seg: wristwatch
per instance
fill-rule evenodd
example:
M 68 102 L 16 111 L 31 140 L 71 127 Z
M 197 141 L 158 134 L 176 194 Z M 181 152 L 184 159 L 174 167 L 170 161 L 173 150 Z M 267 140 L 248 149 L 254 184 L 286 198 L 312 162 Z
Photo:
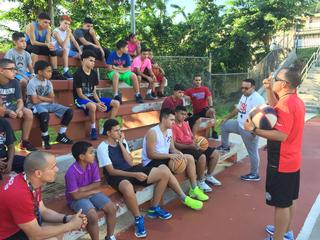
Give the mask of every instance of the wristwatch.
M 63 224 L 65 224 L 67 223 L 67 219 L 68 215 L 65 215 L 63 218 L 63 222 L 62 220 Z
M 253 133 L 255 133 L 256 129 L 257 129 L 255 125 L 254 128 L 250 131 Z

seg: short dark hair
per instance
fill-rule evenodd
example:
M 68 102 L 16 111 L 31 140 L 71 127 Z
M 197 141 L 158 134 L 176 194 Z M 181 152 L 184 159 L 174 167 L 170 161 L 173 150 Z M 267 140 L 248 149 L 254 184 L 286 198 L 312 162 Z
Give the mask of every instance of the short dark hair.
M 4 59 L 0 59 L 0 67 L 3 68 L 7 67 L 9 64 L 15 64 L 11 59 L 3 58 Z
M 182 111 L 187 111 L 186 107 L 182 105 L 177 105 L 175 109 L 175 111 L 176 113 Z
M 134 33 L 130 33 L 126 38 L 125 40 L 128 41 L 136 36 Z
M 93 24 L 93 22 L 92 18 L 88 17 L 85 17 L 83 21 L 83 23 L 86 23 Z
M 116 119 L 111 119 L 113 118 L 106 120 L 103 127 L 103 135 L 107 135 L 107 132 L 112 130 L 112 128 L 120 124 L 119 123 Z
M 174 115 L 174 111 L 169 108 L 163 108 L 162 110 L 161 108 L 160 115 L 160 122 L 161 122 L 163 118 L 167 118 L 168 116 L 172 114 L 173 115 Z
M 194 74 L 193 78 L 194 80 L 197 76 L 198 77 L 202 78 L 201 74 L 197 73 L 195 74 Z
M 149 48 L 142 48 L 141 50 L 141 54 L 143 52 L 150 52 L 152 50 Z
M 81 55 L 81 60 L 91 57 L 97 58 L 96 53 L 91 50 L 84 50 Z
M 300 73 L 298 69 L 293 67 L 288 67 L 290 68 L 283 68 L 283 70 L 287 70 L 284 74 L 286 79 L 289 83 L 289 88 L 294 89 L 298 87 L 301 83 L 301 77 Z
M 79 157 L 81 154 L 85 154 L 90 147 L 92 147 L 92 144 L 88 142 L 84 141 L 79 141 L 75 143 L 74 143 L 72 147 L 72 154 L 76 161 L 79 161 Z
M 248 79 L 244 79 L 243 82 L 246 82 L 251 83 L 252 86 L 255 86 L 255 80 L 250 78 L 246 78 Z
M 46 61 L 42 60 L 38 60 L 34 65 L 34 71 L 37 75 L 38 71 L 41 71 L 45 69 L 50 66 L 52 66 Z
M 38 16 L 39 21 L 40 20 L 47 19 L 45 20 L 50 20 L 51 22 L 51 20 L 50 16 L 46 13 L 45 12 L 41 12 Z
M 172 90 L 177 91 L 184 91 L 185 89 L 185 87 L 180 83 L 178 83 L 174 85 L 174 89 Z
M 21 38 L 25 38 L 25 34 L 21 32 L 14 32 L 12 35 L 12 39 L 13 41 L 17 41 Z
M 124 40 L 120 40 L 116 43 L 116 47 L 118 50 L 128 45 L 128 43 Z

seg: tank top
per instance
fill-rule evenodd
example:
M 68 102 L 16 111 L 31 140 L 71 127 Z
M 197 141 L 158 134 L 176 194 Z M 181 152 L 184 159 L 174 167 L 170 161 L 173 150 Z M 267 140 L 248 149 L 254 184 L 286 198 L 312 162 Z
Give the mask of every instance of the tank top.
M 165 154 L 169 154 L 170 145 L 172 140 L 172 131 L 171 129 L 167 129 L 166 133 L 164 136 L 161 130 L 159 125 L 156 126 L 150 129 L 151 131 L 155 131 L 156 136 L 155 151 L 157 153 Z M 142 160 L 143 166 L 145 166 L 149 164 L 152 159 L 149 159 L 147 155 L 146 146 L 146 135 L 143 140 Z
M 34 33 L 35 35 L 35 40 L 39 42 L 43 42 L 43 44 L 46 40 L 46 35 L 48 30 L 46 29 L 45 29 L 41 31 L 41 36 L 38 28 L 39 27 L 38 22 L 33 21 L 32 24 L 34 25 L 35 29 Z M 26 33 L 26 40 L 27 44 L 31 44 L 30 39 L 30 38 Z
M 52 33 L 57 32 L 61 40 L 64 41 L 66 39 L 67 35 L 67 31 L 63 31 L 58 28 L 56 28 L 52 31 L 54 32 Z M 53 45 L 54 45 L 56 49 L 60 49 L 61 47 L 55 38 L 53 34 L 52 35 L 52 39 L 51 41 Z M 67 45 L 67 48 L 70 48 L 70 40 Z

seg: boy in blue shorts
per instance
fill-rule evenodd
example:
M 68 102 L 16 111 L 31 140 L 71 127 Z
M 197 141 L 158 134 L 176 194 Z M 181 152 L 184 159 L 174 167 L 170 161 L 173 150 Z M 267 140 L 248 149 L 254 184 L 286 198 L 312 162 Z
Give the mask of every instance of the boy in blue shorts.
M 87 230 L 92 240 L 99 240 L 99 234 L 98 217 L 96 209 L 101 210 L 104 212 L 106 218 L 107 234 L 104 239 L 107 240 L 116 240 L 115 236 L 113 235 L 116 222 L 116 208 L 109 198 L 100 191 L 100 180 L 99 169 L 95 157 L 94 149 L 90 143 L 83 141 L 79 141 L 72 146 L 72 155 L 77 161 L 71 165 L 67 171 L 65 177 L 67 202 L 71 209 L 77 212 L 82 208 L 82 213 L 86 215 L 88 220 Z
M 107 74 L 108 78 L 112 80 L 114 96 L 114 99 L 122 103 L 121 94 L 120 96 L 118 91 L 119 80 L 120 80 L 133 87 L 136 93 L 135 95 L 135 99 L 137 103 L 144 103 L 140 93 L 140 88 L 138 79 L 136 74 L 132 72 L 130 67 L 131 63 L 130 57 L 128 54 L 128 44 L 125 40 L 121 40 L 116 43 L 117 50 L 110 53 L 106 63 L 109 71 Z
M 25 50 L 26 46 L 26 42 L 24 33 L 20 32 L 14 32 L 12 35 L 12 40 L 15 46 L 15 47 L 11 49 L 5 54 L 4 58 L 6 58 L 11 60 L 15 63 L 17 70 L 15 77 L 19 82 L 23 98 L 24 101 L 25 99 L 25 92 L 27 84 L 29 80 L 32 76 L 34 73 L 32 65 L 32 61 L 30 53 L 29 53 Z
M 90 50 L 84 50 L 81 56 L 82 63 L 82 67 L 75 72 L 73 76 L 73 90 L 74 100 L 77 107 L 84 110 L 86 114 L 90 115 L 91 125 L 91 131 L 90 135 L 92 140 L 97 140 L 98 136 L 96 128 L 96 111 L 105 112 L 111 111 L 111 118 L 115 117 L 118 111 L 120 103 L 116 100 L 112 100 L 111 98 L 99 98 L 96 91 L 96 87 L 99 83 L 97 72 L 93 70 L 95 63 L 96 56 L 94 52 Z

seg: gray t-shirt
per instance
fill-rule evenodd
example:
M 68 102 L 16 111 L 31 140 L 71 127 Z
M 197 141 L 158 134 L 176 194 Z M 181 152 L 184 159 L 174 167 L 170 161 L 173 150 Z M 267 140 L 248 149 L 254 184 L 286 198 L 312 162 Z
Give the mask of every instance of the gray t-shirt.
M 81 48 L 83 45 L 79 39 L 83 37 L 84 38 L 89 42 L 94 43 L 93 38 L 89 32 L 89 30 L 81 29 L 83 28 L 80 28 L 76 29 L 73 33 L 73 35 L 75 39 L 78 43 Z M 71 47 L 71 49 L 77 51 L 76 47 L 75 47 L 72 42 Z
M 46 79 L 43 81 L 39 80 L 36 75 L 28 82 L 27 89 L 27 107 L 32 109 L 33 105 L 31 100 L 31 96 L 41 96 L 45 97 L 49 95 L 49 94 L 53 92 L 53 87 L 51 81 L 50 81 Z
M 19 72 L 24 73 L 28 72 L 28 70 L 27 68 L 30 63 L 32 66 L 31 54 L 24 50 L 21 52 L 17 52 L 15 48 L 11 48 L 5 55 L 4 58 L 7 58 L 13 60 Z
M 21 99 L 21 91 L 18 80 L 14 79 L 12 80 L 10 80 L 7 84 L 3 85 L 0 84 L 0 97 L 4 106 L 8 109 L 14 111 L 16 111 L 17 107 L 17 100 Z

